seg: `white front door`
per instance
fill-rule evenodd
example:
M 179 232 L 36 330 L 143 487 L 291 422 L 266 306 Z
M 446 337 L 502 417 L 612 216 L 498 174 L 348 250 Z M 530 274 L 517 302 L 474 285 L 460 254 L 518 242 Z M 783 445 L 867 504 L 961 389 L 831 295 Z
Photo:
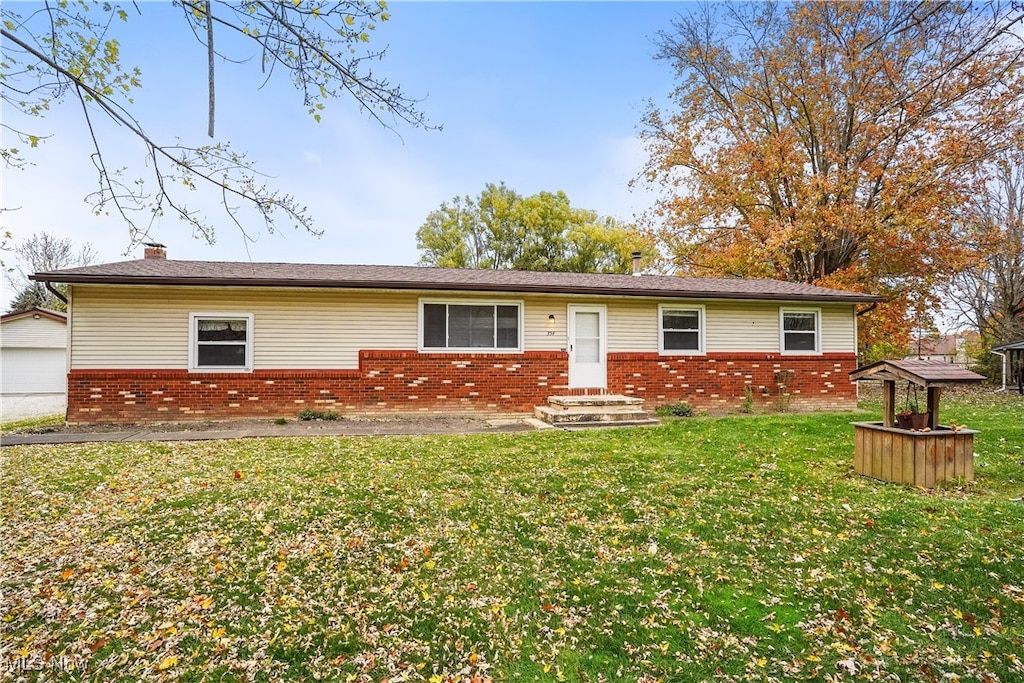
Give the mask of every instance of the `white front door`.
M 569 379 L 569 388 L 607 388 L 606 338 L 606 310 L 604 306 L 569 305 L 568 310 Z

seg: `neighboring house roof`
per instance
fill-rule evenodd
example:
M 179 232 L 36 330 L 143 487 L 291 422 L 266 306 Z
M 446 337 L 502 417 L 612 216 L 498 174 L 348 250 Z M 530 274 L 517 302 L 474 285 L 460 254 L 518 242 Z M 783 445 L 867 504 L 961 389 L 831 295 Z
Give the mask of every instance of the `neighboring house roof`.
M 1017 341 L 1011 342 L 992 347 L 992 351 L 1017 350 L 1024 350 L 1024 340 L 1019 340 Z
M 436 290 L 441 291 L 483 291 L 678 297 L 863 303 L 883 301 L 882 297 L 797 283 L 762 279 L 720 278 L 698 278 L 652 275 L 586 274 L 580 273 L 458 269 L 410 266 L 342 265 L 187 261 L 159 259 L 142 259 L 33 274 L 30 279 L 43 282 L 150 285 L 300 287 Z
M 915 357 L 921 355 L 957 356 L 963 354 L 963 344 L 971 337 L 976 337 L 977 333 L 970 331 L 960 331 L 935 337 L 916 339 L 912 339 L 907 353 L 907 357 Z
M 945 335 L 937 339 L 923 339 L 919 341 L 915 340 L 911 341 L 910 355 L 916 355 L 919 353 L 922 355 L 956 355 L 959 338 L 955 335 Z
M 45 317 L 62 323 L 66 323 L 67 319 L 66 313 L 40 308 L 33 308 L 28 310 L 5 314 L 0 317 L 0 322 L 7 322 L 30 317 Z

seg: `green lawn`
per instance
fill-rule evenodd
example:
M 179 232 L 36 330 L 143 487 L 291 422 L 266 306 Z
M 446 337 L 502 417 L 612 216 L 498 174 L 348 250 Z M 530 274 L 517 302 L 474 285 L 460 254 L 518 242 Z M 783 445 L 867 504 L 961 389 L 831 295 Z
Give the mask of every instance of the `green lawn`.
M 0 433 L 36 430 L 44 430 L 50 428 L 58 428 L 64 424 L 65 420 L 63 415 L 57 414 L 39 417 L 23 418 L 22 419 L 0 422 Z
M 878 416 L 873 413 L 678 419 L 652 429 L 431 437 L 278 439 L 182 443 L 130 443 L 2 449 L 2 648 L 7 670 L 45 679 L 100 679 L 420 681 L 553 680 L 587 681 L 824 680 L 1021 680 L 1024 674 L 1024 402 L 1012 396 L 951 400 L 943 416 L 978 430 L 975 483 L 926 492 L 860 478 L 852 473 L 852 420 Z

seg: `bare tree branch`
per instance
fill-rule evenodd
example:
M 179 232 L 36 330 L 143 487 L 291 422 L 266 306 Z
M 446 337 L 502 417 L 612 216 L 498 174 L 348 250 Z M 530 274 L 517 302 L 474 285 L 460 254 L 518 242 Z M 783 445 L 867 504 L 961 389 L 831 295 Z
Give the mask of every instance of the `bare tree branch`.
M 183 190 L 190 191 L 205 186 L 216 188 L 223 208 L 247 241 L 254 238 L 252 228 L 242 230 L 238 211 L 243 206 L 257 211 L 267 232 L 274 232 L 279 215 L 296 227 L 318 235 L 308 211 L 290 195 L 271 190 L 252 162 L 223 142 L 202 145 L 170 144 L 156 140 L 131 113 L 131 92 L 141 85 L 139 70 L 123 68 L 114 25 L 128 20 L 128 13 L 116 5 L 94 6 L 84 0 L 50 3 L 23 19 L 6 5 L 0 7 L 3 18 L 0 34 L 6 46 L 0 70 L 0 92 L 5 103 L 28 116 L 41 116 L 70 92 L 79 100 L 90 138 L 99 187 L 89 198 L 98 214 L 109 205 L 128 224 L 131 246 L 143 239 L 153 222 L 169 212 L 185 221 L 196 235 L 212 241 L 216 232 L 210 220 L 175 197 Z M 384 50 L 362 50 L 377 22 L 389 19 L 384 3 L 365 0 L 241 0 L 233 2 L 206 0 L 176 0 L 196 38 L 205 44 L 209 93 L 207 135 L 215 136 L 215 58 L 229 59 L 215 50 L 214 39 L 215 23 L 259 49 L 263 66 L 283 68 L 300 91 L 308 113 L 319 122 L 327 101 L 340 98 L 355 102 L 369 117 L 389 129 L 397 121 L 423 128 L 431 128 L 415 101 L 365 67 L 383 56 Z M 141 142 L 156 189 L 148 194 L 141 180 L 129 184 L 117 179 L 124 171 L 112 171 L 103 157 L 110 148 L 96 124 L 96 111 Z M 7 145 L 0 150 L 5 165 L 15 169 L 26 163 L 23 151 Z M 5 123 L 21 143 L 33 147 L 45 138 L 18 131 Z M 149 227 L 137 224 L 135 212 L 150 211 Z M 133 2 L 136 13 L 145 14 Z
M 207 39 L 208 77 L 209 99 L 209 111 L 208 136 L 213 138 L 215 134 L 214 130 L 215 120 L 215 87 L 214 58 L 215 54 L 214 47 L 214 38 L 211 0 L 206 0 L 205 13 L 206 17 Z

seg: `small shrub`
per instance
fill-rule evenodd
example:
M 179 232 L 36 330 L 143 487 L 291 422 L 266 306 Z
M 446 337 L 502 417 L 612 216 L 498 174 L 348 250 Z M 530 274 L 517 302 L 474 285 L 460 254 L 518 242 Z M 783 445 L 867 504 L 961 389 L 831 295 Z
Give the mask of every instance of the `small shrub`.
M 778 400 L 777 405 L 780 412 L 788 412 L 791 401 L 791 396 L 788 390 L 788 385 L 792 380 L 795 373 L 791 370 L 776 370 L 774 374 L 778 390 Z
M 751 385 L 748 384 L 744 386 L 744 400 L 741 408 L 743 413 L 750 414 L 754 412 L 754 393 Z
M 659 416 L 690 417 L 694 414 L 691 407 L 685 400 L 680 402 L 663 405 L 657 407 L 655 412 Z
M 794 371 L 790 370 L 776 370 L 774 374 L 775 380 L 779 387 L 786 387 L 792 380 L 794 376 Z
M 283 425 L 287 424 L 287 419 L 283 418 L 284 417 L 279 417 L 274 420 L 274 424 L 279 425 Z
M 331 421 L 339 419 L 338 413 L 331 411 L 327 411 L 312 409 L 304 409 L 298 413 L 298 419 L 305 421 L 320 420 Z

